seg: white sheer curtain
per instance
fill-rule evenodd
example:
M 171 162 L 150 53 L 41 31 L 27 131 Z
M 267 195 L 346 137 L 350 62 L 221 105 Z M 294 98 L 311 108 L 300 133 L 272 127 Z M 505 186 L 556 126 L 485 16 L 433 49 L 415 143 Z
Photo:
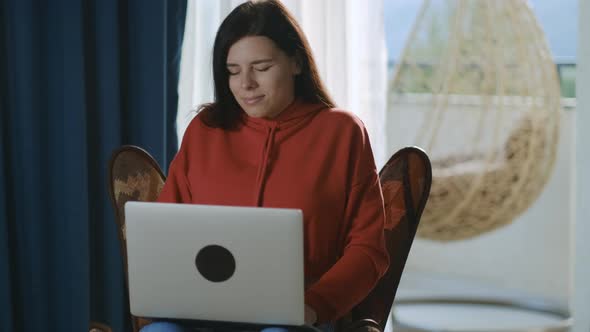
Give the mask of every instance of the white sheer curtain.
M 213 101 L 212 56 L 213 46 L 216 32 L 222 21 L 232 9 L 244 1 L 240 0 L 189 0 L 187 4 L 187 12 L 181 62 L 180 67 L 179 85 L 178 89 L 179 97 L 177 119 L 177 131 L 179 146 L 187 126 L 195 114 L 194 112 L 199 104 Z
M 365 124 L 369 132 L 378 169 L 382 166 L 388 156 L 389 151 L 385 151 L 385 124 L 387 60 L 383 19 L 383 0 L 375 1 L 341 0 L 282 0 L 297 18 L 309 40 L 322 77 L 330 93 L 339 107 L 355 113 Z M 211 53 L 216 30 L 225 16 L 243 0 L 196 0 L 188 2 L 187 15 L 181 67 L 179 90 L 179 108 L 177 121 L 179 142 L 197 104 L 211 101 L 213 97 L 211 66 Z

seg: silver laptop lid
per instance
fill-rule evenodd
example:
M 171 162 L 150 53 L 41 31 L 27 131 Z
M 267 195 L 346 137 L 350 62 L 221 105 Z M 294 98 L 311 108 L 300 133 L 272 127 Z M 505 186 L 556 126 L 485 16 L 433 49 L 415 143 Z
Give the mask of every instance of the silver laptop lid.
M 301 210 L 160 203 L 128 202 L 125 206 L 129 288 L 131 313 L 136 316 L 287 325 L 304 325 L 303 223 Z

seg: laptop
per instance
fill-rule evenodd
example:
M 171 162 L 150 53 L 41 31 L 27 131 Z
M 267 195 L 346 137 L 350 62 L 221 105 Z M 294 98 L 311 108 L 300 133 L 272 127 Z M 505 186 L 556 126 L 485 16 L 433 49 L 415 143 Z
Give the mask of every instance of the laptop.
M 287 209 L 136 202 L 127 202 L 125 208 L 130 310 L 133 315 L 143 317 L 188 320 L 300 326 L 304 324 L 304 292 L 303 219 L 301 210 Z

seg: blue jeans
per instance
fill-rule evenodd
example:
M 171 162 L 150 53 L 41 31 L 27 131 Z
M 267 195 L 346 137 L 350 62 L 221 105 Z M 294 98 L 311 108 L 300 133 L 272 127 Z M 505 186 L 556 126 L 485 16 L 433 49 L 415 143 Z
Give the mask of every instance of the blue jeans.
M 139 332 L 190 332 L 195 331 L 177 324 L 169 322 L 155 322 L 143 327 Z M 270 327 L 262 330 L 259 332 L 289 332 L 289 329 L 281 327 Z M 317 327 L 324 332 L 334 332 L 333 324 L 324 324 Z
M 166 322 L 155 322 L 150 324 L 143 327 L 140 331 L 141 332 L 188 332 L 189 330 L 177 324 Z

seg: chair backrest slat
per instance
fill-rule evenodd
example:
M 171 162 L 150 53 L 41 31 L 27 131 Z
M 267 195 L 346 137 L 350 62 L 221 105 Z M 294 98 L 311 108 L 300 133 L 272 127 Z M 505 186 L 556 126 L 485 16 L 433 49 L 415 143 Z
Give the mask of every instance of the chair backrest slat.
M 390 256 L 390 266 L 388 270 L 368 296 L 352 310 L 352 320 L 369 319 L 375 321 L 383 332 L 389 315 L 408 255 L 419 224 L 420 219 L 430 192 L 432 173 L 430 161 L 425 152 L 415 147 L 407 147 L 396 152 L 385 165 L 379 173 L 385 202 L 386 216 L 385 234 L 387 250 Z
M 124 206 L 127 201 L 156 201 L 165 181 L 165 177 L 161 169 L 153 157 L 147 151 L 135 146 L 124 146 L 113 152 L 110 163 L 109 172 L 109 192 L 115 213 L 115 220 L 117 224 L 118 234 L 123 260 L 125 275 L 126 294 L 128 295 L 127 259 Z M 143 324 L 141 318 L 137 317 L 132 317 L 133 331 L 138 331 Z

